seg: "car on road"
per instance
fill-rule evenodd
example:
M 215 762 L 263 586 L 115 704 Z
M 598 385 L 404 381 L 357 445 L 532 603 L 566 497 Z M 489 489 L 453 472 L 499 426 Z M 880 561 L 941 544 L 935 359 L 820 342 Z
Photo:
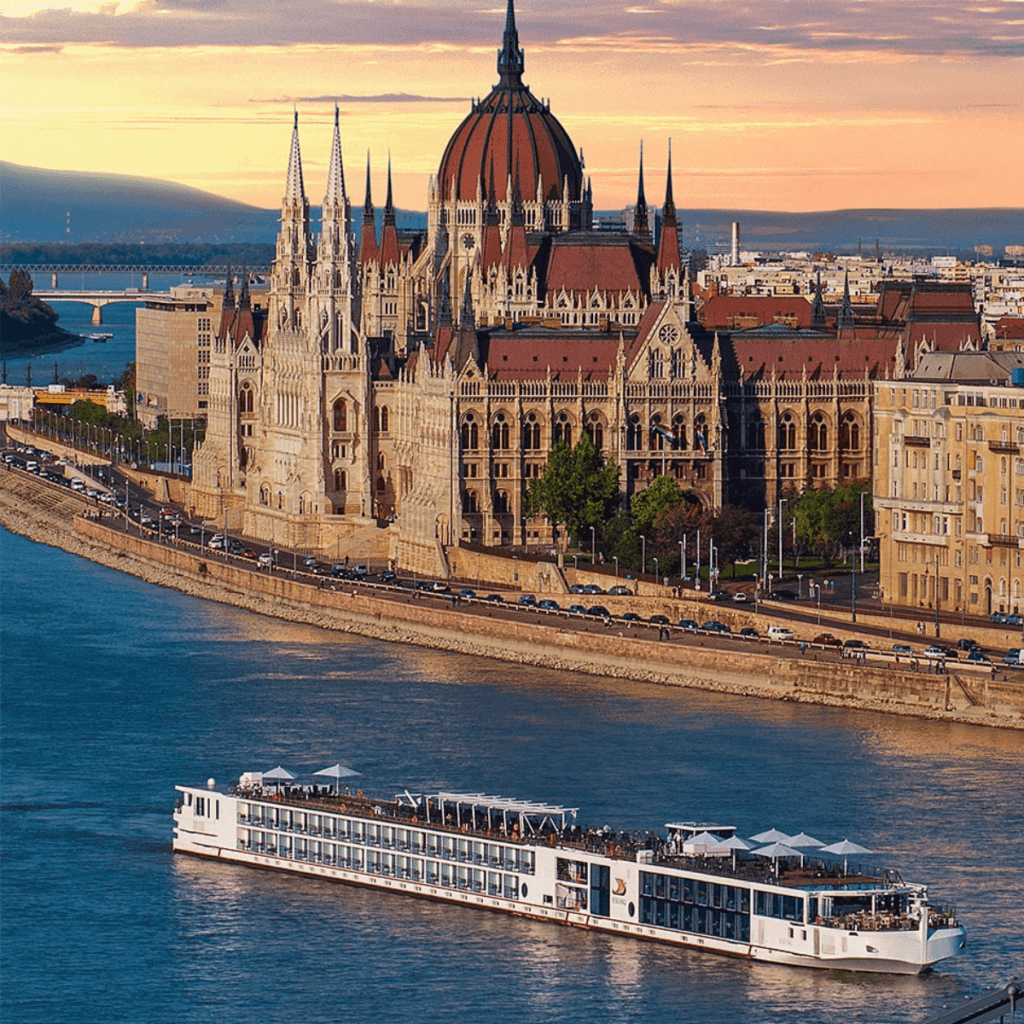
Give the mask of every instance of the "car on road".
M 914 655 L 914 650 L 910 645 L 903 643 L 894 643 L 891 649 L 895 654 L 902 655 Z
M 610 613 L 604 606 L 596 605 L 588 608 L 586 614 L 590 616 L 600 617 L 605 619 L 610 618 Z
M 747 626 L 740 629 L 738 635 L 752 639 L 759 639 L 759 633 L 755 628 Z
M 969 651 L 966 659 L 968 662 L 990 664 L 992 659 L 981 650 L 976 648 Z
M 625 621 L 632 622 L 643 622 L 642 617 L 638 614 L 634 612 L 627 612 L 620 617 Z
M 315 557 L 309 556 L 302 559 L 302 565 L 309 569 L 315 568 L 319 563 Z
M 458 593 L 458 598 L 475 599 L 477 595 L 475 591 L 469 588 L 461 588 Z
M 569 594 L 582 594 L 585 592 L 583 584 L 574 584 L 569 587 Z
M 208 547 L 215 550 L 224 548 L 225 538 L 223 534 L 217 533 L 212 536 L 207 543 Z M 140 516 L 140 524 L 147 525 L 147 520 L 152 524 L 152 519 L 146 515 Z
M 365 577 L 368 573 L 368 566 L 363 563 L 357 563 L 352 567 L 351 571 L 353 575 L 353 578 L 360 578 Z M 441 589 L 447 589 L 446 585 Z
M 386 584 L 392 584 L 396 583 L 397 579 L 396 573 L 388 568 L 380 572 L 379 577 L 381 583 Z
M 709 592 L 707 596 L 707 600 L 713 602 L 720 602 L 732 600 L 732 596 L 731 592 L 725 589 L 716 589 Z
M 1003 656 L 1001 660 L 1003 664 L 1008 665 L 1018 666 L 1022 665 L 1022 653 L 1020 648 L 1014 648 L 1008 650 Z
M 812 644 L 819 644 L 823 646 L 842 647 L 842 642 L 831 633 L 826 632 L 816 635 L 812 640 Z
M 998 611 L 990 613 L 990 621 L 994 624 L 1006 624 L 1007 620 L 1006 614 Z
M 427 585 L 426 589 L 431 592 L 436 593 L 448 592 L 449 588 L 447 584 L 441 581 L 432 581 Z M 366 573 L 360 574 L 355 571 L 360 567 L 356 566 L 353 570 L 353 574 L 354 578 L 361 578 Z
M 586 584 L 583 588 L 582 593 L 589 595 L 603 594 L 604 592 L 601 587 L 595 584 Z
M 625 586 L 617 585 L 610 588 L 608 592 L 609 596 L 632 596 L 633 593 L 631 589 Z
M 498 604 L 504 603 L 504 598 L 500 595 L 494 593 L 487 595 L 482 599 L 483 601 Z
M 925 657 L 946 658 L 951 658 L 955 659 L 958 655 L 943 645 L 933 644 L 926 647 L 923 653 Z
M 738 590 L 733 593 L 732 600 L 737 603 L 743 603 L 748 601 L 748 594 L 744 591 Z
M 865 651 L 869 649 L 869 645 L 865 641 L 857 639 L 847 639 L 843 644 L 844 655 L 847 652 L 854 652 Z
M 273 565 L 273 558 L 271 554 L 267 552 L 258 555 L 257 560 L 258 566 L 262 568 L 271 568 Z
M 537 607 L 542 610 L 551 611 L 559 611 L 560 607 L 558 603 L 552 599 L 543 599 L 538 603 Z
M 587 609 L 583 605 L 577 604 L 573 604 L 567 609 L 570 614 L 583 616 L 587 614 Z
M 717 620 L 709 620 L 700 627 L 701 631 L 725 634 L 732 634 L 731 628 Z
M 969 638 L 961 638 L 956 643 L 956 649 L 962 651 L 971 651 L 978 650 L 982 647 L 976 640 Z
M 670 626 L 671 624 L 667 616 L 661 614 L 651 615 L 648 621 L 651 624 L 666 626 Z
M 794 634 L 789 628 L 777 625 L 771 625 L 767 632 L 767 636 L 770 641 L 788 641 L 794 639 Z
M 535 596 L 531 594 L 524 594 L 519 597 L 517 604 L 524 607 L 537 607 L 537 601 Z
M 698 624 L 695 620 L 682 618 L 677 622 L 677 626 L 687 631 L 694 632 L 700 628 Z
M 1017 614 L 1008 614 L 1006 617 L 1006 623 L 1007 625 L 1019 627 L 1024 626 L 1024 616 Z
M 797 594 L 791 590 L 787 589 L 775 589 L 768 594 L 768 600 L 785 601 L 795 601 L 797 598 Z

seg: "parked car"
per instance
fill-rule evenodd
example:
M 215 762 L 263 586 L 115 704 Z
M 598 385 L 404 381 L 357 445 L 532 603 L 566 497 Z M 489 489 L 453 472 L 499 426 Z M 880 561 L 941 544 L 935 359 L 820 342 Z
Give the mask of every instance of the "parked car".
M 583 587 L 582 593 L 589 595 L 603 594 L 604 592 L 601 587 L 595 584 L 588 584 Z
M 461 588 L 458 594 L 459 598 L 471 599 L 475 599 L 477 595 L 476 595 L 475 591 L 469 588 Z
M 648 621 L 651 624 L 666 626 L 670 626 L 671 624 L 669 619 L 665 615 L 657 614 L 651 616 Z
M 568 609 L 569 614 L 580 615 L 582 616 L 587 614 L 587 609 L 583 605 L 577 604 L 573 604 Z
M 956 643 L 956 649 L 962 651 L 970 651 L 979 650 L 981 646 L 976 640 L 968 638 L 961 638 Z
M 366 576 L 368 572 L 368 565 L 361 563 L 356 563 L 351 570 L 354 578 L 360 578 Z
M 388 569 L 380 571 L 379 578 L 381 583 L 388 584 L 395 584 L 397 580 L 396 572 Z
M 435 593 L 447 592 L 449 589 L 447 584 L 441 581 L 432 581 L 427 584 L 426 590 Z M 357 573 L 359 566 L 357 566 L 352 570 L 354 578 L 362 578 L 366 573 L 361 574 Z
M 726 625 L 716 620 L 709 620 L 700 627 L 701 631 L 725 634 L 731 634 L 731 629 Z
M 695 632 L 700 628 L 698 624 L 695 620 L 687 619 L 679 619 L 677 625 L 678 627 L 691 632 Z
M 622 615 L 622 620 L 630 622 L 642 622 L 642 617 L 638 614 L 634 612 L 628 612 Z
M 771 625 L 768 630 L 767 634 L 769 641 L 788 641 L 794 639 L 794 634 L 789 628 L 777 625 Z
M 748 626 L 740 629 L 738 635 L 752 639 L 759 639 L 759 634 L 757 630 Z
M 1006 617 L 1006 623 L 1007 625 L 1019 627 L 1024 626 L 1024 616 L 1017 614 L 1008 614 Z
M 989 664 L 991 660 L 982 650 L 976 648 L 969 651 L 966 661 L 970 662 Z
M 1007 616 L 1001 612 L 995 611 L 990 614 L 990 621 L 994 624 L 1006 624 L 1007 620 Z
M 894 643 L 891 648 L 894 653 L 900 655 L 913 655 L 914 653 L 913 649 L 910 645 L 903 643 Z
M 957 655 L 944 646 L 939 644 L 933 644 L 926 647 L 923 653 L 925 657 L 948 658 L 956 658 Z
M 768 594 L 768 600 L 785 601 L 793 601 L 797 599 L 797 594 L 791 590 L 785 589 L 775 589 Z
M 738 590 L 733 593 L 732 600 L 737 603 L 743 603 L 748 601 L 748 596 L 746 592 Z
M 831 633 L 826 632 L 816 635 L 812 640 L 812 644 L 819 644 L 823 646 L 842 647 L 842 642 Z
M 559 605 L 554 599 L 543 599 L 538 603 L 537 607 L 542 610 L 553 611 L 561 610 Z
M 860 651 L 869 649 L 869 645 L 864 641 L 857 639 L 846 639 L 843 644 L 843 648 L 844 652 Z
M 569 594 L 582 594 L 585 592 L 583 584 L 574 584 L 569 587 Z
M 315 568 L 319 563 L 315 557 L 310 556 L 304 558 L 301 563 L 305 568 L 310 569 Z
M 605 618 L 610 618 L 610 614 L 605 606 L 595 605 L 588 608 L 586 614 L 590 616 Z
M 499 604 L 504 603 L 504 599 L 500 595 L 491 593 L 493 594 L 486 595 L 483 599 L 484 601 Z
M 707 600 L 713 602 L 729 601 L 733 598 L 731 592 L 725 589 L 716 589 L 708 593 Z
M 524 594 L 519 597 L 517 604 L 520 606 L 527 607 L 537 607 L 537 601 L 534 595 L 530 594 Z
M 1020 666 L 1023 662 L 1021 649 L 1017 648 L 1014 648 L 1007 651 L 1002 658 L 1002 663 L 1007 665 Z
M 612 596 L 632 596 L 632 591 L 627 586 L 617 585 L 609 589 L 608 594 Z

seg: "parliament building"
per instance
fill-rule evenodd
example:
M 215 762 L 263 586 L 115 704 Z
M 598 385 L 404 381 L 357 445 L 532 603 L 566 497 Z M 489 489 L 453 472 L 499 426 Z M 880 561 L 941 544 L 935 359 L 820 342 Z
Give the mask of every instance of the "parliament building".
M 682 257 L 669 151 L 660 211 L 647 204 L 642 152 L 636 200 L 627 229 L 608 230 L 594 221 L 594 195 L 577 147 L 549 108 L 524 85 L 524 57 L 510 0 L 497 62 L 498 82 L 454 130 L 428 186 L 426 231 L 398 231 L 390 184 L 379 227 L 367 177 L 361 229 L 354 232 L 337 115 L 320 223 L 314 232 L 304 183 L 296 113 L 269 293 L 256 309 L 245 280 L 228 283 L 210 351 L 207 436 L 195 455 L 192 502 L 201 515 L 231 518 L 244 534 L 285 547 L 330 553 L 372 530 L 389 556 L 404 567 L 436 572 L 444 563 L 444 548 L 464 544 L 523 549 L 553 543 L 551 525 L 523 514 L 526 492 L 559 439 L 574 444 L 585 430 L 606 460 L 619 466 L 626 497 L 662 474 L 671 474 L 693 501 L 712 508 L 730 502 L 760 510 L 786 492 L 871 480 L 872 380 L 900 376 L 929 341 L 885 320 L 899 296 L 880 302 L 877 323 L 855 325 L 848 298 L 840 309 L 826 310 L 819 294 L 809 297 L 806 324 L 787 314 L 747 330 L 715 331 L 699 323 L 687 262 Z

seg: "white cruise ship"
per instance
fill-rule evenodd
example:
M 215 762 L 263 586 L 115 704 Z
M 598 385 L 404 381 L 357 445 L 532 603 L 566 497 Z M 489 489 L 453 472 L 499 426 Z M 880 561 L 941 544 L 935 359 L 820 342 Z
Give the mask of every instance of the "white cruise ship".
M 475 794 L 442 792 L 429 795 L 399 794 L 387 801 L 316 786 L 273 787 L 256 772 L 243 774 L 237 787 L 179 786 L 174 816 L 174 851 L 251 866 L 281 870 L 623 935 L 776 963 L 845 970 L 916 974 L 963 950 L 967 934 L 952 912 L 929 905 L 926 885 L 904 882 L 897 872 L 865 873 L 842 860 L 831 862 L 784 847 L 746 852 L 732 825 L 669 823 L 664 836 L 637 835 L 576 826 L 576 809 Z

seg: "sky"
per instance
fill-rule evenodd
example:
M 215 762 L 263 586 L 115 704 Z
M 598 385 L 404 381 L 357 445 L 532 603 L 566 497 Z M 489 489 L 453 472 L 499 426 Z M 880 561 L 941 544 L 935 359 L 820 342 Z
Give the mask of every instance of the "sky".
M 800 211 L 848 208 L 1024 207 L 1024 0 L 517 0 L 516 15 L 528 86 L 546 100 L 583 154 L 597 209 L 615 209 L 635 200 L 639 147 L 644 144 L 647 199 L 660 201 L 670 139 L 677 206 Z M 497 81 L 496 56 L 504 26 L 505 0 L 500 0 L 178 0 L 0 0 L 0 100 L 4 160 L 36 167 L 122 173 L 168 179 L 265 208 L 280 206 L 294 110 L 298 110 L 306 189 L 314 205 L 324 193 L 335 99 L 339 106 L 346 177 L 352 202 L 362 204 L 367 152 L 372 156 L 374 199 L 382 203 L 389 152 L 397 206 L 425 210 L 428 181 L 473 97 L 483 97 Z

